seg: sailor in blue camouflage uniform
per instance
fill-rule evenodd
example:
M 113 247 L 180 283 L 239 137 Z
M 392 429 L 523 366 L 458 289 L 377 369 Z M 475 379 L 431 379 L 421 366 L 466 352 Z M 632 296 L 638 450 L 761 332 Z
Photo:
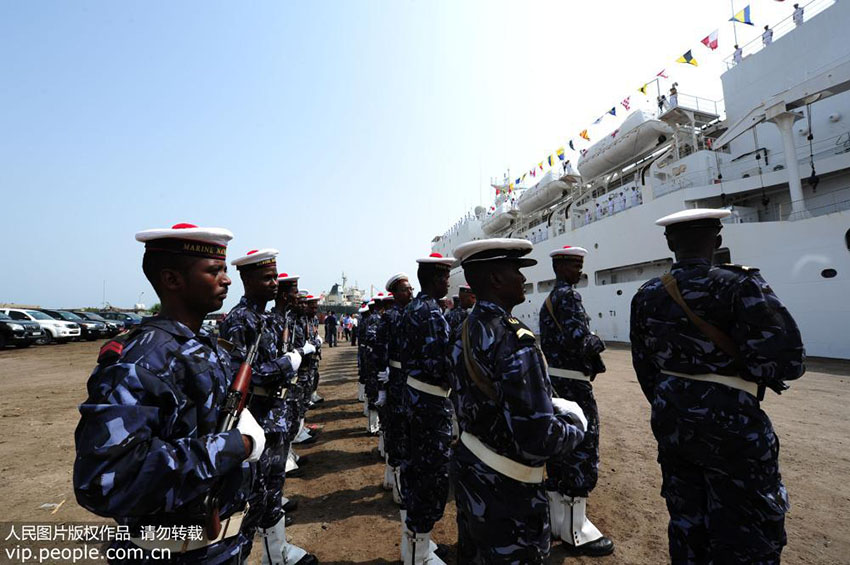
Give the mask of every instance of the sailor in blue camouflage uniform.
M 299 443 L 311 443 L 314 439 L 312 433 L 306 426 L 304 422 L 313 374 L 314 364 L 318 363 L 318 349 L 323 341 L 318 335 L 312 322 L 313 316 L 310 310 L 309 300 L 314 298 L 307 290 L 298 290 L 295 312 L 293 347 L 298 348 L 306 347 L 311 350 L 298 370 L 296 379 L 287 400 L 290 412 L 290 431 L 288 436 L 291 443 L 287 463 L 287 475 L 292 476 L 300 476 L 304 472 L 299 468 L 307 463 L 306 457 L 302 457 L 295 453 L 293 446 Z
M 550 459 L 567 453 L 582 441 L 586 423 L 581 410 L 575 402 L 553 397 L 545 361 L 531 330 L 511 315 L 512 308 L 524 302 L 524 277 L 519 269 L 537 263 L 525 257 L 533 248 L 528 240 L 497 238 L 465 243 L 453 251 L 463 267 L 466 279 L 477 297 L 477 303 L 455 337 L 450 355 L 452 398 L 461 430 L 460 441 L 455 450 L 454 467 L 458 530 L 458 563 L 493 563 L 532 564 L 543 563 L 550 551 L 549 507 L 543 483 L 545 463 Z
M 358 310 L 360 318 L 354 331 L 357 335 L 357 357 L 358 379 L 358 393 L 357 400 L 364 403 L 363 415 L 368 416 L 367 400 L 365 393 L 365 358 L 366 350 L 362 340 L 365 334 L 366 328 L 366 323 L 370 315 L 368 302 L 363 302 Z
M 550 253 L 556 278 L 555 286 L 540 309 L 539 320 L 541 348 L 546 358 L 552 386 L 560 397 L 577 402 L 584 413 L 588 423 L 583 442 L 564 457 L 552 457 L 547 464 L 548 477 L 546 486 L 550 504 L 550 520 L 553 536 L 561 539 L 573 553 L 594 556 L 609 555 L 615 548 L 610 539 L 604 536 L 586 516 L 587 498 L 597 483 L 599 459 L 599 417 L 591 383 L 597 374 L 606 370 L 599 354 L 606 348 L 604 342 L 589 330 L 589 318 L 583 306 L 581 297 L 574 287 L 581 279 L 583 263 L 588 250 L 575 246 L 565 246 Z
M 386 459 L 385 438 L 389 422 L 387 412 L 387 389 L 389 380 L 388 359 L 388 351 L 390 335 L 386 317 L 388 312 L 393 309 L 394 301 L 393 293 L 389 292 L 375 298 L 381 301 L 382 310 L 375 326 L 375 333 L 370 356 L 370 361 L 373 368 L 375 384 L 377 391 L 377 399 L 374 404 L 378 417 L 379 430 L 378 435 L 378 452 L 381 458 Z M 385 471 L 383 486 L 388 490 L 392 490 Z
M 666 228 L 667 245 L 676 256 L 670 275 L 645 282 L 631 302 L 631 336 L 633 364 L 641 387 L 652 408 L 651 425 L 658 444 L 663 491 L 670 517 L 668 532 L 671 563 L 779 563 L 781 550 L 785 544 L 784 515 L 790 506 L 778 465 L 779 443 L 768 416 L 761 410 L 760 401 L 768 388 L 778 393 L 788 388 L 787 382 L 804 374 L 805 353 L 797 325 L 757 269 L 735 265 L 711 265 L 713 253 L 721 244 L 721 219 L 729 215 L 729 210 L 691 209 L 666 216 L 655 223 Z
M 380 430 L 379 414 L 377 404 L 380 394 L 380 389 L 374 359 L 374 350 L 376 346 L 377 330 L 384 307 L 384 293 L 379 293 L 369 304 L 370 317 L 365 321 L 365 326 L 361 341 L 365 352 L 363 360 L 365 361 L 363 369 L 366 400 L 367 432 L 371 435 L 377 435 Z
M 310 390 L 308 392 L 305 408 L 310 408 L 324 401 L 324 398 L 319 395 L 317 391 L 320 379 L 319 364 L 321 357 L 321 348 L 324 342 L 318 334 L 319 321 L 318 316 L 318 308 L 319 296 L 312 296 L 306 301 L 306 305 L 308 313 L 311 317 L 311 325 L 315 332 L 314 342 L 318 343 L 317 348 L 317 354 L 310 358 L 309 364 L 311 372 Z
M 313 563 L 316 559 L 297 546 L 287 543 L 285 531 L 286 518 L 282 505 L 282 494 L 285 478 L 288 424 L 285 400 L 292 377 L 301 365 L 303 350 L 284 351 L 277 333 L 273 314 L 265 311 L 267 302 L 276 298 L 277 284 L 276 248 L 252 250 L 231 262 L 239 271 L 245 293 L 238 304 L 230 311 L 221 324 L 220 335 L 234 345 L 231 354 L 234 373 L 245 359 L 249 348 L 255 340 L 262 324 L 263 328 L 257 355 L 252 368 L 252 383 L 250 407 L 265 430 L 267 439 L 266 451 L 260 461 L 262 487 L 256 490 L 251 499 L 252 509 L 244 525 L 246 532 L 252 533 L 257 528 L 262 539 L 263 563 Z
M 455 307 L 446 315 L 446 319 L 450 327 L 450 331 L 453 333 L 459 328 L 468 315 L 471 308 L 474 306 L 476 298 L 470 287 L 464 284 L 459 287 L 459 293 L 455 298 Z
M 383 410 L 381 426 L 386 462 L 383 484 L 384 488 L 393 492 L 394 502 L 401 504 L 398 475 L 400 471 L 400 465 L 405 453 L 404 399 L 406 388 L 406 379 L 401 367 L 401 319 L 403 310 L 412 299 L 412 288 L 407 274 L 401 272 L 389 277 L 385 287 L 392 299 L 382 315 L 378 330 L 378 351 L 375 356 L 378 379 L 382 386 L 380 393 L 384 391 Z
M 146 230 L 135 235 L 146 246 L 142 269 L 159 297 L 162 312 L 104 345 L 87 385 L 88 397 L 80 406 L 81 418 L 75 433 L 76 454 L 72 482 L 80 506 L 128 526 L 133 539 L 112 544 L 117 548 L 142 548 L 146 557 L 133 562 L 155 563 L 238 563 L 248 555 L 252 541 L 240 531 L 259 458 L 265 444 L 265 435 L 247 408 L 243 411 L 236 429 L 216 434 L 222 414 L 221 408 L 231 382 L 230 357 L 217 341 L 200 330 L 205 315 L 222 307 L 230 281 L 225 260 L 226 246 L 233 234 L 223 228 L 200 228 L 191 224 L 178 224 L 169 229 Z M 205 500 L 212 494 L 219 500 L 222 531 L 216 539 L 155 540 L 142 532 L 148 528 L 179 526 L 204 526 L 208 516 Z M 170 560 L 161 559 L 162 551 L 171 552 Z
M 407 382 L 404 404 L 404 414 L 407 424 L 407 451 L 400 470 L 401 494 L 404 507 L 403 513 L 401 554 L 405 564 L 443 564 L 435 552 L 436 546 L 430 538 L 434 524 L 442 518 L 448 493 L 452 434 L 452 410 L 448 399 L 449 391 L 448 358 L 449 328 L 437 300 L 447 293 L 449 273 L 455 259 L 433 253 L 428 257 L 417 259 L 418 267 L 417 277 L 422 290 L 406 307 L 401 317 L 401 364 Z

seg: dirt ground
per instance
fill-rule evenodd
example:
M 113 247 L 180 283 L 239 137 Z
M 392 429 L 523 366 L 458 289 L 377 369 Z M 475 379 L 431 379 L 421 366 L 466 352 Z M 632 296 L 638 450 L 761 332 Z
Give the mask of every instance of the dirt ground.
M 366 435 L 361 403 L 356 401 L 355 349 L 346 345 L 323 351 L 321 392 L 327 401 L 309 414 L 309 421 L 324 427 L 317 443 L 298 451 L 309 458 L 303 478 L 287 480 L 286 493 L 301 502 L 288 532 L 295 542 L 315 553 L 323 563 L 383 563 L 397 561 L 400 533 L 397 509 L 380 485 L 384 467 L 375 454 L 376 440 Z M 71 482 L 77 406 L 86 396 L 85 385 L 101 343 L 95 342 L 3 350 L 0 359 L 0 521 L 57 522 L 104 521 L 76 505 Z M 781 440 L 781 465 L 793 507 L 787 517 L 788 544 L 782 556 L 785 564 L 850 564 L 850 414 L 850 363 L 810 359 L 807 374 L 780 397 L 770 392 L 764 404 Z M 554 544 L 551 563 L 616 563 L 653 565 L 666 562 L 666 509 L 661 496 L 655 443 L 649 427 L 649 408 L 636 383 L 627 347 L 613 345 L 604 355 L 609 372 L 596 379 L 595 388 L 602 421 L 600 480 L 589 502 L 589 516 L 617 544 L 614 555 L 596 560 L 568 557 L 559 544 Z M 450 501 L 444 519 L 435 527 L 435 541 L 452 545 L 456 542 L 455 509 Z M 254 550 L 250 562 L 259 564 L 259 552 Z M 0 553 L 0 563 L 9 559 Z

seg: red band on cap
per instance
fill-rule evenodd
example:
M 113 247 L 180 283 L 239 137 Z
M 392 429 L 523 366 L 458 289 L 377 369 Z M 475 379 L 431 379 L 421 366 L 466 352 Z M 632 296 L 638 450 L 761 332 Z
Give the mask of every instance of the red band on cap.
M 247 252 L 247 255 L 250 255 L 258 252 L 258 250 L 254 249 L 255 250 L 251 250 Z
M 439 253 L 432 253 L 428 256 L 430 257 L 435 258 L 442 258 L 443 256 Z
M 180 229 L 197 228 L 198 226 L 193 224 L 185 223 L 179 223 L 172 226 L 172 229 Z
M 286 273 L 280 273 L 279 276 L 279 278 L 284 278 L 290 276 Z

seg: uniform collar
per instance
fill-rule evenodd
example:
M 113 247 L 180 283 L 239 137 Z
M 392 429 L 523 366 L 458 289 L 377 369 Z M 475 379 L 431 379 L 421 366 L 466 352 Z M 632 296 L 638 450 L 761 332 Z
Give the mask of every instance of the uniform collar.
M 486 300 L 479 300 L 473 308 L 474 309 L 478 309 L 483 312 L 488 313 L 493 313 L 499 315 L 505 315 L 508 313 L 502 307 L 490 301 Z
M 265 312 L 265 304 L 261 304 L 243 295 L 240 300 L 239 305 L 246 307 L 257 313 L 261 314 Z
M 167 332 L 175 336 L 190 339 L 199 337 L 199 334 L 195 334 L 190 328 L 181 322 L 162 316 L 157 315 L 144 321 L 143 324 L 147 326 L 152 326 Z

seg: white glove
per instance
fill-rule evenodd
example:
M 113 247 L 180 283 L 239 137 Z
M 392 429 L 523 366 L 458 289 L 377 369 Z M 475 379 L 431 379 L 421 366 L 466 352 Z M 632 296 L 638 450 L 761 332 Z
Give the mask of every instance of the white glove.
M 553 407 L 556 414 L 570 417 L 571 421 L 575 422 L 576 427 L 579 427 L 584 433 L 587 429 L 587 420 L 582 409 L 576 402 L 567 400 L 562 398 L 552 398 Z
M 253 448 L 251 452 L 247 457 L 247 461 L 252 462 L 258 461 L 265 447 L 266 438 L 263 428 L 258 424 L 248 408 L 242 410 L 237 426 L 237 430 L 244 436 L 249 436 L 252 440 Z
M 377 373 L 377 380 L 382 383 L 388 383 L 389 381 L 389 373 L 388 368 L 384 370 Z
M 381 407 L 382 405 L 383 407 L 386 402 L 386 391 L 381 390 L 378 394 L 378 397 L 375 403 L 375 406 Z
M 323 342 L 323 340 L 320 336 L 316 336 L 315 339 L 316 340 L 318 345 L 320 346 Z
M 311 343 L 307 342 L 306 342 L 302 348 L 301 348 L 304 356 L 306 356 L 312 354 L 316 352 L 316 348 Z
M 297 351 L 293 351 L 284 355 L 284 357 L 288 358 L 291 365 L 293 371 L 297 372 L 300 366 L 302 359 L 301 355 Z

